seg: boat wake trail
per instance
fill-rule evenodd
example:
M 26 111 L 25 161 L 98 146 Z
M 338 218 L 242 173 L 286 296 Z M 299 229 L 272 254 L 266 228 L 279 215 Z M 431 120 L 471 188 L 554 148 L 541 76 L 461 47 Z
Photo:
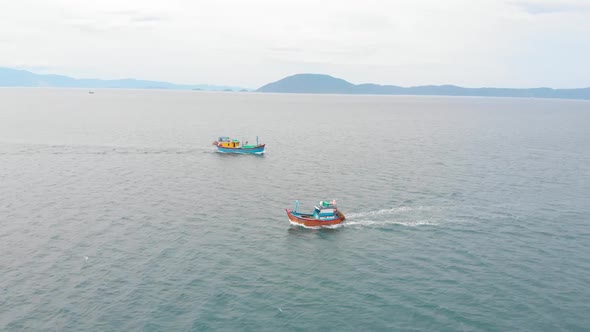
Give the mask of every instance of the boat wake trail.
M 410 212 L 421 211 L 431 211 L 435 208 L 426 206 L 410 207 L 405 207 L 401 207 L 386 209 L 384 209 L 373 211 L 354 213 L 348 214 L 346 218 L 362 218 L 378 216 L 383 216 L 399 214 Z
M 352 213 L 347 214 L 344 222 L 340 224 L 335 225 L 319 226 L 311 227 L 291 222 L 291 225 L 311 229 L 334 229 L 350 227 L 353 228 L 378 227 L 384 227 L 390 225 L 398 225 L 410 227 L 425 226 L 438 226 L 440 218 L 436 218 L 437 211 L 443 209 L 439 207 L 417 206 L 419 207 L 401 207 L 371 211 Z
M 204 148 L 184 147 L 186 148 L 172 147 L 153 148 L 143 147 L 111 146 L 77 145 L 52 145 L 32 144 L 28 145 L 24 144 L 16 145 L 11 146 L 10 150 L 0 152 L 0 155 L 36 155 L 40 154 L 61 155 L 175 155 L 186 154 L 193 155 L 199 153 L 216 153 L 217 151 L 210 148 Z
M 341 224 L 335 226 L 344 227 L 370 227 L 390 225 L 399 225 L 413 227 L 427 225 L 439 225 L 432 217 L 433 210 L 437 209 L 434 207 L 425 206 L 411 207 L 403 206 L 394 208 L 363 212 L 354 213 L 348 214 L 346 220 Z
M 438 225 L 438 223 L 433 221 L 427 220 L 410 220 L 406 221 L 400 220 L 346 220 L 340 225 L 335 225 L 343 227 L 366 226 L 382 226 L 392 224 L 405 226 L 412 227 L 427 225 Z

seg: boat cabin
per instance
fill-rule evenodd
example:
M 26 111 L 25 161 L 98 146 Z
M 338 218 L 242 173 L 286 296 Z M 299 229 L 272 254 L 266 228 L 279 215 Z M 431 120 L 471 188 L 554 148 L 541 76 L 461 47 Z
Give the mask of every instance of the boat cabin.
M 235 148 L 240 147 L 240 141 L 236 139 L 232 139 L 229 137 L 219 137 L 218 142 L 217 140 L 219 148 L 220 147 L 229 148 Z
M 315 206 L 313 216 L 318 219 L 323 219 L 327 218 L 330 219 L 335 217 L 337 213 L 336 201 L 329 202 L 325 201 L 320 201 L 318 206 Z

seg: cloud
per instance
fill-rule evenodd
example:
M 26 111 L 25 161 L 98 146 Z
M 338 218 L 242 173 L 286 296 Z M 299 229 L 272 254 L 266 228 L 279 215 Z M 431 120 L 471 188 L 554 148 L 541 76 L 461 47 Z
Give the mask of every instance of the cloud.
M 158 16 L 152 15 L 150 16 L 139 16 L 133 17 L 129 20 L 132 22 L 158 22 L 167 21 L 168 19 L 167 17 L 163 16 Z
M 134 10 L 106 11 L 102 11 L 87 13 L 79 13 L 75 16 L 62 19 L 64 24 L 85 32 L 102 32 L 111 30 L 116 31 L 120 31 L 130 29 L 147 28 L 151 28 L 158 24 L 168 21 L 168 17 L 164 15 L 160 15 L 156 13 L 147 13 L 141 10 Z
M 571 13 L 577 13 L 581 12 L 590 11 L 590 3 L 586 1 L 557 1 L 552 0 L 548 1 L 517 1 L 514 3 L 524 11 L 530 14 L 537 15 L 545 14 L 562 13 L 570 12 Z

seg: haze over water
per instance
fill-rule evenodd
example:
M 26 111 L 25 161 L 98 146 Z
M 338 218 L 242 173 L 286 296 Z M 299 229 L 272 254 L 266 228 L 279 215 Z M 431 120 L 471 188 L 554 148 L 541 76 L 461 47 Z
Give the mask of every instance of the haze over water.
M 297 95 L 179 91 L 98 90 L 92 95 L 77 89 L 0 89 L 0 330 L 114 331 L 233 330 L 266 331 L 293 330 L 376 331 L 380 330 L 513 331 L 587 331 L 590 308 L 590 102 L 561 100 L 383 96 Z M 301 210 L 310 209 L 319 199 L 337 199 L 347 223 L 331 229 L 306 229 L 290 225 L 284 210 L 298 199 Z M 223 135 L 267 143 L 265 156 L 238 156 L 217 154 L 210 142 Z

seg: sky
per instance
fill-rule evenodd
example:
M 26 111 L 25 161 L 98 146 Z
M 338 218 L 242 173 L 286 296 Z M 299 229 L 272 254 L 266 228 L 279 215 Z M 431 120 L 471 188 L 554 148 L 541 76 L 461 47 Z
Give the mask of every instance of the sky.
M 468 87 L 544 87 L 563 88 L 590 87 L 590 0 L 323 0 L 100 0 L 0 0 L 0 66 L 30 70 L 37 73 L 55 73 L 81 78 L 135 78 L 190 84 L 216 84 L 254 88 L 296 73 L 322 73 L 345 79 L 355 84 L 370 83 L 409 86 L 436 84 L 451 84 Z

